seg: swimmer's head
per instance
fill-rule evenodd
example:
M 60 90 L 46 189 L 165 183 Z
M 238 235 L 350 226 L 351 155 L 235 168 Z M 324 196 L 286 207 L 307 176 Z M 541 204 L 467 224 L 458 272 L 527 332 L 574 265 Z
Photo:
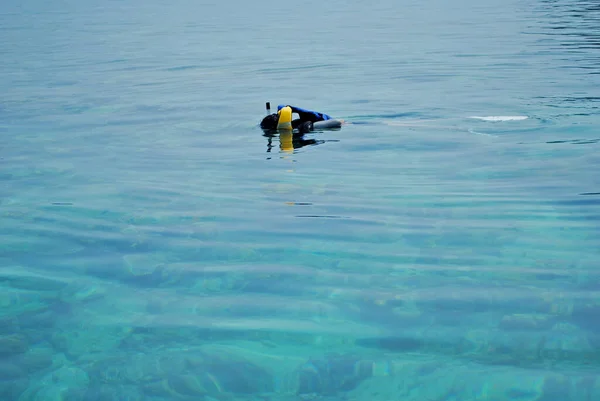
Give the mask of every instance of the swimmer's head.
M 267 130 L 273 130 L 277 129 L 279 118 L 278 113 L 268 115 L 261 121 L 260 126 L 261 128 Z

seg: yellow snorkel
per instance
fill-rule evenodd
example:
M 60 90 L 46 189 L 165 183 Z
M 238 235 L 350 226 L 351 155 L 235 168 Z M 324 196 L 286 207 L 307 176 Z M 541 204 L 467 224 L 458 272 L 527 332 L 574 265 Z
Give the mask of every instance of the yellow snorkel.
M 293 144 L 292 110 L 290 106 L 285 106 L 278 111 L 279 120 L 278 121 L 277 129 L 279 132 L 279 137 L 281 150 L 288 153 L 292 153 L 294 149 Z
M 279 120 L 278 121 L 277 129 L 280 130 L 292 130 L 292 108 L 289 106 L 285 106 L 278 111 Z

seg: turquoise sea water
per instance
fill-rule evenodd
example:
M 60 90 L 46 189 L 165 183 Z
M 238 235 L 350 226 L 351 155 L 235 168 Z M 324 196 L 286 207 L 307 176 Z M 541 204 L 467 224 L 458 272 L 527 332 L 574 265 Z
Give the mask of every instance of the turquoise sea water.
M 300 2 L 185 1 L 7 0 L 0 7 L 0 400 L 37 401 L 188 400 L 509 401 L 594 401 L 600 399 L 600 5 L 592 0 L 461 1 Z M 283 150 L 278 137 L 266 138 L 258 127 L 266 101 L 292 104 L 321 111 L 349 122 L 339 131 L 315 132 L 295 141 L 295 151 Z

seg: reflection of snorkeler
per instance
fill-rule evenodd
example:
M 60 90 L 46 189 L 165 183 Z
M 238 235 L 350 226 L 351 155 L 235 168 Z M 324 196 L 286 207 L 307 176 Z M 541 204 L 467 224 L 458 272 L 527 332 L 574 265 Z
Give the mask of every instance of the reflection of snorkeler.
M 280 133 L 265 132 L 264 136 L 268 138 L 267 148 L 267 152 L 271 152 L 273 146 L 272 142 L 273 138 L 278 136 L 279 138 L 280 149 L 285 152 L 291 152 L 296 149 L 309 145 L 315 145 L 320 144 L 325 142 L 324 140 L 308 139 L 304 138 L 304 133 L 294 133 L 292 130 L 287 132 L 278 132 Z
M 272 145 L 272 138 L 278 134 L 280 143 L 281 150 L 289 152 L 307 145 L 314 145 L 325 142 L 312 139 L 305 139 L 303 135 L 316 129 L 324 129 L 341 128 L 342 121 L 334 119 L 325 114 L 292 106 L 283 105 L 279 105 L 277 113 L 270 114 L 270 103 L 267 101 L 266 106 L 268 115 L 262 120 L 260 125 L 265 133 L 264 136 L 268 137 L 268 152 L 270 152 Z M 298 114 L 299 118 L 292 120 L 293 113 Z

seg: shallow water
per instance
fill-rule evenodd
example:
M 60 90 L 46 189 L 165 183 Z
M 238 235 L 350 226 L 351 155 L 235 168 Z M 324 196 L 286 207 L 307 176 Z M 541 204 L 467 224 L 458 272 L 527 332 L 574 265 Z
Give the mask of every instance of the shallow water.
M 0 4 L 0 206 L 0 399 L 5 400 L 336 400 L 559 401 L 600 400 L 600 271 L 600 179 L 597 170 L 600 159 L 600 7 L 593 1 L 560 0 L 432 2 L 323 3 L 310 0 L 301 4 L 179 1 L 172 3 L 63 0 L 57 3 L 29 1 Z M 287 149 L 285 138 L 264 136 L 257 124 L 264 115 L 264 102 L 297 104 L 348 121 L 341 130 L 314 133 L 293 141 L 294 151 Z

